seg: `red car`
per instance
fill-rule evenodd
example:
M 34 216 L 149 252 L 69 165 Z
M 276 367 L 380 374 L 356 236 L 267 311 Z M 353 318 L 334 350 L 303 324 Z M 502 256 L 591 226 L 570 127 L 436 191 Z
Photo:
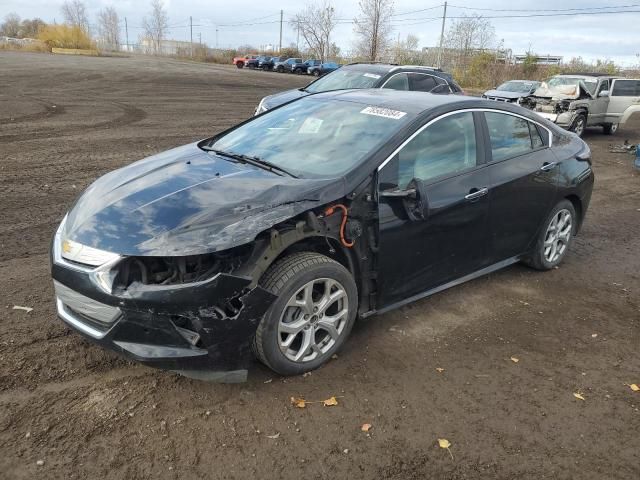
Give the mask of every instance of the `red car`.
M 257 58 L 257 55 L 243 55 L 245 56 L 235 57 L 234 56 L 233 61 L 232 63 L 238 68 L 243 68 L 248 60 Z

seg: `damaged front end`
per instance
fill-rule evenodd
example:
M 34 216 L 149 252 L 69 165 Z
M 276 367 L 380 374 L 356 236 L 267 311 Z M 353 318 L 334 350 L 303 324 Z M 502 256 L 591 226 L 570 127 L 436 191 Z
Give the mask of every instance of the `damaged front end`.
M 579 114 L 588 112 L 589 101 L 594 99 L 582 81 L 580 81 L 575 84 L 557 85 L 550 86 L 545 82 L 531 95 L 521 99 L 519 103 L 522 107 L 527 108 L 535 112 L 542 117 L 547 119 L 566 129 L 570 129 Z
M 91 340 L 135 360 L 154 367 L 176 371 L 190 377 L 228 381 L 245 381 L 251 359 L 251 341 L 260 320 L 275 298 L 273 294 L 254 284 L 251 278 L 234 272 L 251 253 L 248 247 L 213 254 L 171 258 L 153 257 L 120 257 L 104 265 L 95 266 L 72 261 L 63 257 L 61 232 L 64 221 L 54 239 L 52 249 L 52 269 L 58 314 L 62 320 Z

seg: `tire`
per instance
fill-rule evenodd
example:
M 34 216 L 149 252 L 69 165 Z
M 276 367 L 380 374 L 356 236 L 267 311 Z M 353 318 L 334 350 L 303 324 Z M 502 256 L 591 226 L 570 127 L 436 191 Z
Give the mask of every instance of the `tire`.
M 608 123 L 603 125 L 603 133 L 606 135 L 613 135 L 617 132 L 618 128 L 618 124 L 610 123 Z
M 358 305 L 357 287 L 351 274 L 344 266 L 326 256 L 311 252 L 301 252 L 284 257 L 273 264 L 261 278 L 260 285 L 278 297 L 261 320 L 254 337 L 254 350 L 258 359 L 278 374 L 285 375 L 298 375 L 319 367 L 341 348 L 349 335 L 355 321 Z M 334 326 L 333 335 L 323 328 Z M 303 303 L 308 292 L 312 302 Z M 329 317 L 337 318 L 334 322 L 327 322 Z
M 276 69 L 277 72 L 279 73 L 283 73 L 284 69 L 284 67 L 282 66 L 278 66 Z
M 316 77 L 320 76 L 320 74 L 319 70 L 315 69 L 317 70 L 313 70 L 312 75 Z
M 587 124 L 587 117 L 585 113 L 580 113 L 575 119 L 573 123 L 570 128 L 570 131 L 574 132 L 580 137 L 582 137 L 586 128 Z
M 236 66 L 238 69 L 242 69 L 244 67 L 244 63 L 242 62 L 238 62 L 237 61 Z
M 570 247 L 572 239 L 577 230 L 577 217 L 575 209 L 573 205 L 570 201 L 565 199 L 557 204 L 553 209 L 547 218 L 542 227 L 535 245 L 529 256 L 524 262 L 535 269 L 543 271 L 552 269 L 561 263 Z M 562 248 L 555 257 L 551 255 L 553 249 L 547 242 L 554 234 L 553 227 L 553 223 L 561 220 L 567 213 L 570 217 L 570 225 L 565 224 L 561 229 L 560 239 L 556 236 L 555 244 L 556 251 Z
M 300 68 L 295 68 L 293 74 L 294 72 L 297 76 L 298 75 L 302 74 L 302 69 Z

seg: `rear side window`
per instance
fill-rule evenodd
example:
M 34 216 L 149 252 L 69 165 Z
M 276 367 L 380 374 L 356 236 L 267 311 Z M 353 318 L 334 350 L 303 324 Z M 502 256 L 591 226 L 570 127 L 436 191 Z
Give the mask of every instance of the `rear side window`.
M 613 91 L 611 92 L 611 96 L 640 96 L 640 80 L 628 80 L 616 79 L 613 84 Z
M 431 92 L 438 84 L 433 76 L 419 73 L 409 73 L 409 82 L 410 90 L 414 91 Z
M 537 145 L 542 144 L 542 139 L 532 123 L 521 118 L 512 115 L 492 112 L 485 112 L 485 116 L 489 132 L 493 161 L 499 161 L 503 160 L 531 152 L 534 148 L 534 140 Z M 536 132 L 536 137 L 532 140 L 532 131 Z M 530 126 L 535 128 L 531 131 Z

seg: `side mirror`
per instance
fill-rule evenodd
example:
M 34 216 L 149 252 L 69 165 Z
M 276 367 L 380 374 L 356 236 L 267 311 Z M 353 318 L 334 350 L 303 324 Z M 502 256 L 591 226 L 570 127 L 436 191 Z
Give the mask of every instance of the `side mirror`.
M 598 97 L 609 97 L 610 95 L 610 94 L 609 90 L 602 90 L 598 95 Z
M 384 190 L 380 192 L 380 196 L 388 199 L 401 201 L 407 215 L 411 221 L 418 221 L 425 220 L 429 214 L 429 210 L 427 196 L 422 183 L 416 179 L 412 179 L 405 189 L 392 188 L 388 190 Z

